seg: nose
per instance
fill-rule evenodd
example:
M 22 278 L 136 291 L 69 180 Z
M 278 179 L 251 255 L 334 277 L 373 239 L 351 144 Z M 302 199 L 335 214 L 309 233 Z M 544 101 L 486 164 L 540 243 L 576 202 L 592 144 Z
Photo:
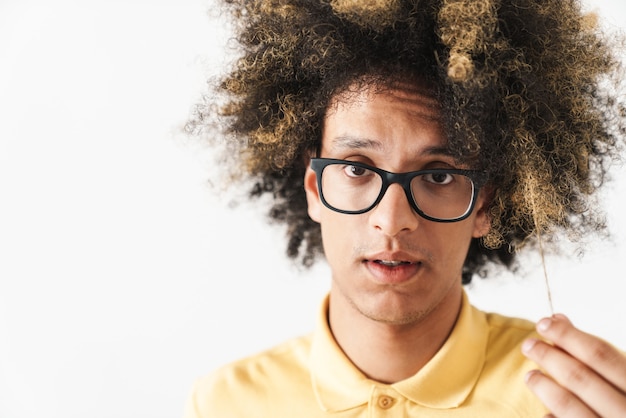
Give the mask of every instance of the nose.
M 369 221 L 373 227 L 388 236 L 395 236 L 404 231 L 412 231 L 417 228 L 419 215 L 412 209 L 405 192 L 401 185 L 396 183 L 389 186 L 382 199 L 377 206 L 372 209 Z

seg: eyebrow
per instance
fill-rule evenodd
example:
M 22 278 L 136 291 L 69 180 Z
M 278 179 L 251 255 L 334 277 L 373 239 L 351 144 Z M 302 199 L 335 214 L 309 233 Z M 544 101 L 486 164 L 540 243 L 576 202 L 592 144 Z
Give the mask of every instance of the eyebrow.
M 332 139 L 332 149 L 373 149 L 379 151 L 383 151 L 383 144 L 379 141 L 374 139 L 350 136 L 351 135 L 342 135 Z M 446 146 L 433 146 L 422 149 L 422 154 L 431 156 L 434 155 L 440 155 L 450 157 L 454 156 Z
M 332 147 L 342 149 L 368 149 L 382 150 L 383 147 L 381 142 L 376 140 L 367 138 L 355 137 L 347 135 L 341 135 L 343 136 L 335 137 L 332 141 Z

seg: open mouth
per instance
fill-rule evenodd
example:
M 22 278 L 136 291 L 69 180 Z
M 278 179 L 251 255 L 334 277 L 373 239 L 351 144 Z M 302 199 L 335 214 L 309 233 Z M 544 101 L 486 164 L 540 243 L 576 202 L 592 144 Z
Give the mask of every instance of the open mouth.
M 388 267 L 399 267 L 397 266 L 412 264 L 411 262 L 406 261 L 386 260 L 374 260 L 375 263 Z

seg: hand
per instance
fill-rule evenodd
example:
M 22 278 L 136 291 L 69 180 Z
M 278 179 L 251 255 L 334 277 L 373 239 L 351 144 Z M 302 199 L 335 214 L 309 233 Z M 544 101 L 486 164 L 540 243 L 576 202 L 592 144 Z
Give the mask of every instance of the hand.
M 581 331 L 574 327 L 567 317 L 561 314 L 556 314 L 551 317 L 540 320 L 537 324 L 537 332 L 552 344 L 536 339 L 526 340 L 522 346 L 523 353 L 530 359 L 536 362 L 544 371 L 535 370 L 528 373 L 526 379 L 528 387 L 546 406 L 554 416 L 567 417 L 626 417 L 626 355 L 608 343 L 594 336 Z

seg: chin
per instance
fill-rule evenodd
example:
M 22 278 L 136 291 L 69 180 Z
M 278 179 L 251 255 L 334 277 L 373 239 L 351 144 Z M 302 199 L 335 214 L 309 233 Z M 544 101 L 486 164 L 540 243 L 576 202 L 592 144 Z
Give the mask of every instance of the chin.
M 420 322 L 433 308 L 415 306 L 415 298 L 410 298 L 413 300 L 407 300 L 408 296 L 394 294 L 391 298 L 388 291 L 384 297 L 376 297 L 368 303 L 356 304 L 354 305 L 362 315 L 373 321 L 385 324 L 394 325 L 407 325 Z

